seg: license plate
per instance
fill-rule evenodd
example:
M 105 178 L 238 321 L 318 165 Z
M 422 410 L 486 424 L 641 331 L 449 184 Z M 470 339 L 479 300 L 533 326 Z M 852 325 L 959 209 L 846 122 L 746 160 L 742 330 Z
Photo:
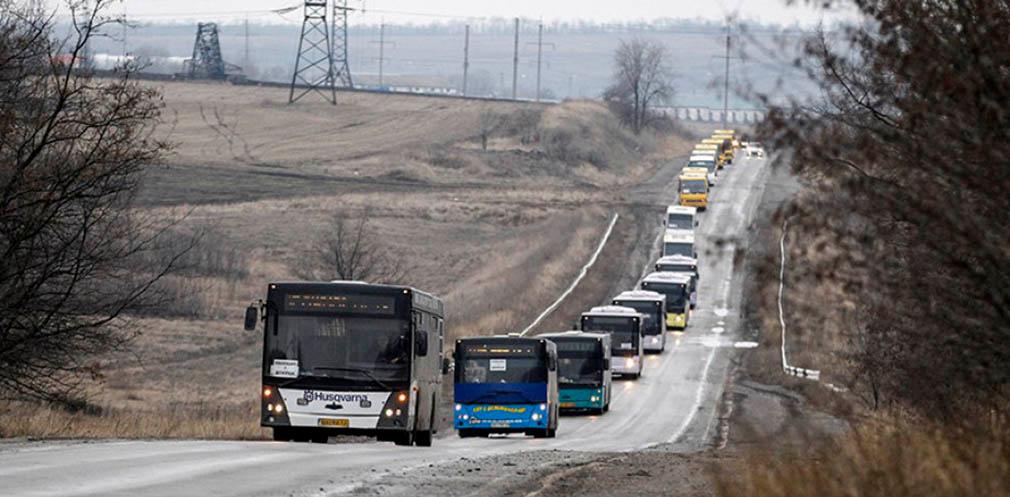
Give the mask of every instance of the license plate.
M 345 428 L 349 427 L 349 419 L 337 418 L 324 418 L 319 420 L 319 426 L 336 427 Z
M 575 407 L 576 404 L 573 402 L 564 402 L 560 403 L 560 405 L 561 408 L 571 408 Z
M 499 422 L 495 422 L 497 423 L 492 423 L 491 426 L 493 428 L 506 428 L 510 427 L 510 424 L 506 422 L 505 423 Z

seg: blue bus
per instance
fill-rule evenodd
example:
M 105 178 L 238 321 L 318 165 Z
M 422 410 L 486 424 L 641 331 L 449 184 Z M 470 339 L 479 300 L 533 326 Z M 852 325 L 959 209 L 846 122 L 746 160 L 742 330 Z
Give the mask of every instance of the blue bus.
M 557 346 L 560 408 L 562 412 L 571 411 L 586 411 L 597 414 L 603 414 L 609 410 L 612 386 L 612 377 L 610 365 L 611 351 L 611 335 L 604 333 L 587 333 L 579 331 L 555 332 L 538 335 L 553 342 Z
M 554 438 L 558 424 L 559 403 L 558 394 L 558 358 L 555 344 L 543 338 L 511 336 L 474 337 L 457 340 L 455 348 L 454 425 L 460 437 L 486 436 L 493 433 L 523 433 L 539 438 Z

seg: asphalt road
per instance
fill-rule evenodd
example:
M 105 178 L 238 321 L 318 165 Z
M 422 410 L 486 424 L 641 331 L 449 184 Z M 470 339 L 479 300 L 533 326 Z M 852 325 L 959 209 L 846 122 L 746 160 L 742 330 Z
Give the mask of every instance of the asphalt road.
M 121 441 L 0 446 L 0 494 L 15 496 L 142 496 L 335 495 L 358 492 L 388 477 L 390 469 L 406 475 L 410 470 L 451 464 L 463 458 L 499 457 L 549 449 L 585 452 L 633 451 L 655 447 L 688 452 L 706 447 L 713 435 L 717 408 L 729 366 L 729 358 L 737 340 L 743 270 L 734 266 L 734 251 L 748 239 L 745 235 L 762 194 L 769 167 L 764 160 L 739 159 L 737 164 L 727 168 L 713 192 L 713 199 L 698 228 L 701 265 L 699 303 L 687 332 L 672 334 L 665 354 L 648 357 L 643 376 L 639 381 L 617 381 L 610 413 L 601 416 L 563 417 L 555 440 L 514 437 L 479 439 L 440 438 L 432 448 L 406 448 L 387 443 L 330 444 L 326 445 L 265 442 L 178 441 Z M 672 200 L 676 192 L 670 185 L 648 192 Z M 676 176 L 668 171 L 656 176 L 673 181 Z M 671 171 L 680 164 L 669 164 Z

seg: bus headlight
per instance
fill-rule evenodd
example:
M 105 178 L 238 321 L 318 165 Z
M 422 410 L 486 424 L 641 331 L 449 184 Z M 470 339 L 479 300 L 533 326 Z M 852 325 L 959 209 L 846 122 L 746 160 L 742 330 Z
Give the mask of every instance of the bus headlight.
M 636 362 L 635 358 L 627 358 L 626 361 L 626 367 L 634 367 L 636 363 Z
M 395 414 L 394 413 L 393 409 L 389 408 L 387 408 L 384 413 L 385 413 L 386 417 L 391 417 Z
M 462 409 L 462 405 L 460 404 L 455 404 L 455 409 L 456 411 L 460 411 Z
M 593 395 L 593 396 L 590 397 L 590 401 L 596 403 L 594 402 L 598 402 L 600 400 L 598 396 Z
M 538 413 L 534 413 L 531 415 L 531 419 L 534 421 L 538 421 L 543 417 Z
M 546 411 L 547 407 L 547 405 L 545 404 L 540 404 L 539 408 L 540 408 L 541 411 Z
M 408 396 L 406 392 L 400 392 L 397 396 L 397 401 L 401 404 L 403 404 L 407 402 L 408 398 Z

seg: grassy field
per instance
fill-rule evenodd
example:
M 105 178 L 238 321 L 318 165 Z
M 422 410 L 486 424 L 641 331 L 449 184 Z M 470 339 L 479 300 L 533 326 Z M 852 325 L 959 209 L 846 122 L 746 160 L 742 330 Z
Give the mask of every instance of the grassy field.
M 380 242 L 392 248 L 408 271 L 405 282 L 443 297 L 447 308 L 447 343 L 459 336 L 501 333 L 521 329 L 565 288 L 591 254 L 613 211 L 625 208 L 621 192 L 652 174 L 658 162 L 686 146 L 679 137 L 633 136 L 617 124 L 606 108 L 592 102 L 573 102 L 555 107 L 362 94 L 345 95 L 338 106 L 305 103 L 287 107 L 284 89 L 169 82 L 163 86 L 166 105 L 165 124 L 158 132 L 175 144 L 175 151 L 164 163 L 152 165 L 139 200 L 142 211 L 160 217 L 182 218 L 177 237 L 201 231 L 204 239 L 190 255 L 190 269 L 165 281 L 162 289 L 174 297 L 174 304 L 134 319 L 142 332 L 128 352 L 102 359 L 102 376 L 92 389 L 89 408 L 75 413 L 29 405 L 19 406 L 19 414 L 0 413 L 0 436 L 258 438 L 265 434 L 258 426 L 257 406 L 261 353 L 260 334 L 242 331 L 241 320 L 245 305 L 264 296 L 268 281 L 295 279 L 294 270 L 338 211 L 357 217 L 367 212 Z M 479 122 L 490 113 L 496 122 L 486 151 L 481 148 Z

